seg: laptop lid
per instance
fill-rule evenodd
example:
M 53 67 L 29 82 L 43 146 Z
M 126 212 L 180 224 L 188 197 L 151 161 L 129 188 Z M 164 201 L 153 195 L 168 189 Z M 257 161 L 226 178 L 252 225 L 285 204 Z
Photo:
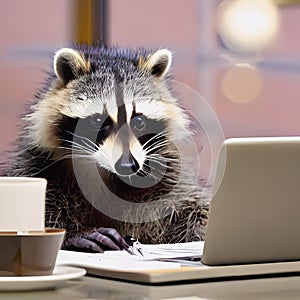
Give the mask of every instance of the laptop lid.
M 214 195 L 212 199 L 210 213 L 207 228 L 202 263 L 209 265 L 220 265 L 300 260 L 300 137 L 270 137 L 268 138 L 235 138 L 226 140 L 221 148 L 214 187 Z

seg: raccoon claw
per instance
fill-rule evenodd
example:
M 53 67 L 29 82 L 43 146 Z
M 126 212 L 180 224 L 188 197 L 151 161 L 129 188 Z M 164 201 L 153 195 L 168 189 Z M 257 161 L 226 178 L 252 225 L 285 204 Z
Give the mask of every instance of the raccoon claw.
M 84 252 L 95 252 L 102 253 L 106 250 L 124 250 L 128 251 L 129 246 L 121 235 L 115 229 L 111 228 L 105 228 L 101 227 L 96 229 L 81 236 L 70 238 L 65 241 L 63 248 L 67 250 L 79 251 Z

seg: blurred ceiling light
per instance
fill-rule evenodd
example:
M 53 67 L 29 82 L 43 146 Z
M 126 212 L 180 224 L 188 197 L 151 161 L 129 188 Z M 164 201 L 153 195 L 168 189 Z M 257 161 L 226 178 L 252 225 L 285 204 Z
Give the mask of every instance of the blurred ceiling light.
M 218 31 L 224 45 L 233 51 L 239 53 L 251 53 L 260 51 L 269 45 L 274 39 L 279 29 L 279 14 L 277 6 L 270 0 L 225 0 L 220 5 L 218 9 L 217 21 Z
M 261 92 L 262 88 L 262 78 L 260 73 L 257 69 L 246 63 L 238 64 L 232 68 L 224 75 L 222 83 L 222 90 L 226 97 L 230 100 L 234 102 L 239 104 L 248 103 L 254 100 L 258 97 Z

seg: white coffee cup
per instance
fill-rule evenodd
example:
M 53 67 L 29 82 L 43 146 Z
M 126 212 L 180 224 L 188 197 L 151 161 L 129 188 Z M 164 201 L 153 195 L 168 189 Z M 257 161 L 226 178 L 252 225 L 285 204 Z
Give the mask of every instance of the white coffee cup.
M 47 181 L 43 178 L 21 177 L 0 177 L 0 232 L 14 232 L 22 234 L 32 231 L 38 232 L 45 230 L 45 201 Z

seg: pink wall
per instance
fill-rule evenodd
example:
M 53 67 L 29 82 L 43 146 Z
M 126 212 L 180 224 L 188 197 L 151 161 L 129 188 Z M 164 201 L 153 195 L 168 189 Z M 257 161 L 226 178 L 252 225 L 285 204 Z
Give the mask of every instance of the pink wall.
M 70 32 L 69 23 L 70 1 L 53 0 L 49 1 L 43 0 L 28 0 L 24 1 L 16 0 L 1 0 L 0 17 L 1 22 L 0 31 L 0 89 L 1 93 L 0 100 L 0 158 L 4 156 L 3 150 L 10 148 L 9 144 L 14 141 L 17 131 L 16 125 L 19 114 L 24 112 L 23 106 L 25 102 L 31 99 L 44 77 L 43 70 L 48 68 L 53 51 L 66 43 Z

